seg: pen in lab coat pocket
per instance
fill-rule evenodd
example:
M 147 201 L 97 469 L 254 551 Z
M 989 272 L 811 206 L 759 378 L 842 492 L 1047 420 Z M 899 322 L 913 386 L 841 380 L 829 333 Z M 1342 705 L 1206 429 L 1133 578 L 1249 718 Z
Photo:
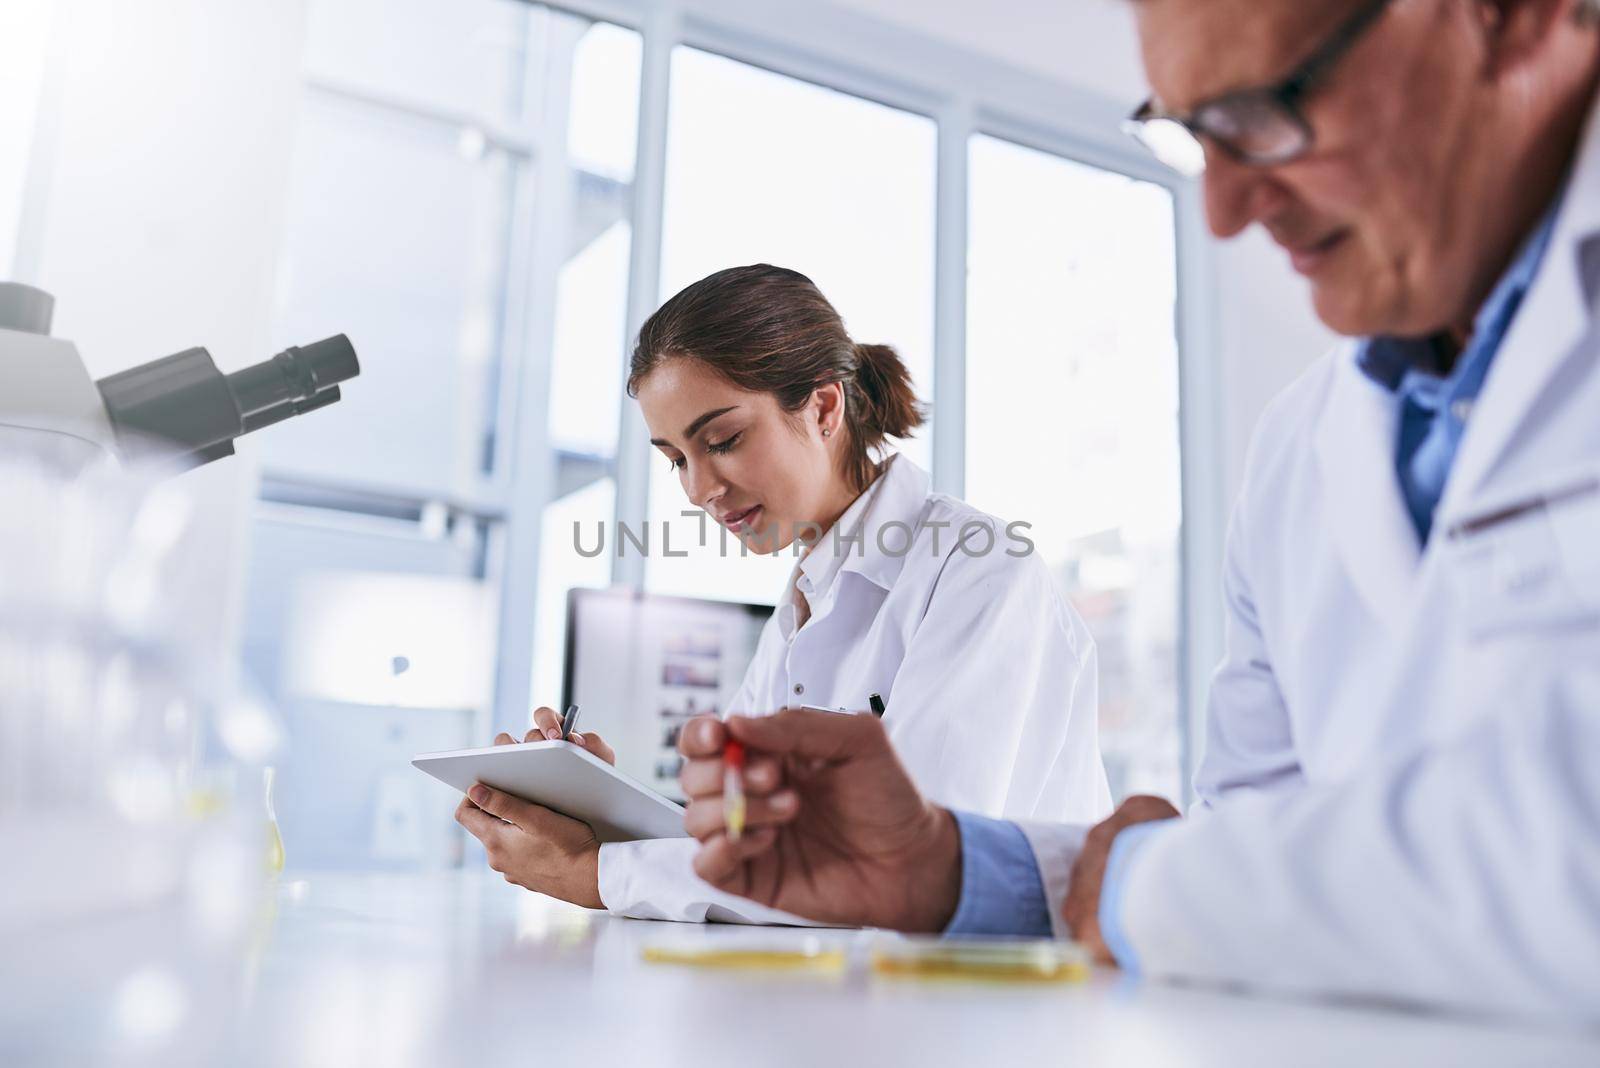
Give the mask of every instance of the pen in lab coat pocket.
M 869 694 L 869 707 L 874 716 L 880 718 L 885 714 L 886 706 L 882 698 L 878 693 Z M 847 714 L 852 714 L 852 710 L 842 706 L 833 708 L 823 706 L 806 704 L 801 706 L 801 710 Z

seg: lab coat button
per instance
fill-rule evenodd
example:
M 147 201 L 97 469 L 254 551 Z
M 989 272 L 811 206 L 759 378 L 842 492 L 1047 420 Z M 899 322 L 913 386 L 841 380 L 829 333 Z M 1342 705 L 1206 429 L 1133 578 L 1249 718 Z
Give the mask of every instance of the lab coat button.
M 796 683 L 793 688 L 794 695 L 803 695 L 805 691 L 802 683 Z

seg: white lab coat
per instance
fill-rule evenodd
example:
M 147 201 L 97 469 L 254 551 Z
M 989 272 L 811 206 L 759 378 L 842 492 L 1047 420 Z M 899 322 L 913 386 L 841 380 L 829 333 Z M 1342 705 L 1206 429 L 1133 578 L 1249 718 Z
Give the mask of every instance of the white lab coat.
M 901 760 L 924 793 L 947 805 L 990 815 L 1032 819 L 1094 821 L 1110 810 L 1110 796 L 1098 749 L 1096 665 L 1093 641 L 1081 619 L 1058 592 L 1037 553 L 1021 556 L 1004 523 L 945 495 L 930 493 L 928 476 L 903 456 L 893 456 L 884 474 L 844 513 L 835 528 L 858 542 L 825 536 L 795 569 L 780 605 L 763 630 L 753 661 L 729 709 L 756 715 L 799 704 L 864 711 L 873 692 L 886 701 L 885 725 Z M 693 841 L 661 840 L 601 846 L 599 892 L 608 909 L 628 916 L 695 921 L 805 922 L 713 889 L 692 874 Z M 796 630 L 795 589 L 812 605 L 811 619 Z M 963 550 L 956 541 L 967 524 L 975 525 Z
M 1294 992 L 1374 997 L 1600 1020 L 1600 338 L 1594 315 L 1600 280 L 1600 113 L 1596 110 L 1544 261 L 1478 399 L 1424 552 L 1420 550 L 1394 475 L 1397 399 L 1361 374 L 1348 345 L 1316 365 L 1272 405 L 1258 428 L 1231 526 L 1225 567 L 1226 655 L 1213 683 L 1198 790 L 1207 812 L 1149 840 L 1128 865 L 1122 922 L 1142 970 L 1153 976 L 1234 982 Z M 1079 830 L 1028 827 L 1054 901 L 1059 901 Z M 1542 494 L 1554 503 L 1497 522 L 1496 513 Z

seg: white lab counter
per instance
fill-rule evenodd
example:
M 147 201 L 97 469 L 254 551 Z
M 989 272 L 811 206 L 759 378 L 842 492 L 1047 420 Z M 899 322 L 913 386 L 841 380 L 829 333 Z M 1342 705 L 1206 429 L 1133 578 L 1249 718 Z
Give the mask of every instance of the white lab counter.
M 281 881 L 272 913 L 257 928 L 240 982 L 214 977 L 207 989 L 174 984 L 148 968 L 107 988 L 51 992 L 48 980 L 24 989 L 13 969 L 0 992 L 7 1002 L 0 1062 L 14 1064 L 216 1063 L 230 1065 L 682 1065 L 700 1068 L 838 1064 L 876 1066 L 1159 1065 L 1513 1065 L 1600 1064 L 1600 1036 L 1355 1007 L 1328 1007 L 1129 982 L 1111 971 L 1084 984 L 1028 986 L 888 979 L 855 967 L 838 976 L 722 971 L 648 963 L 641 956 L 644 946 L 751 936 L 746 930 L 613 919 L 527 893 L 486 872 L 429 876 L 311 876 Z M 860 945 L 861 932 L 768 931 L 778 940 L 820 937 Z M 85 939 L 68 952 L 94 953 L 94 939 Z

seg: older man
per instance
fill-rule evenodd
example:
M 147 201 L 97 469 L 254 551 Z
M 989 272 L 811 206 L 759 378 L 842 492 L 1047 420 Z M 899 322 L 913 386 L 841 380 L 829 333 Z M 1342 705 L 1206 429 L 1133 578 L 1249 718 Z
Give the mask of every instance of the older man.
M 1160 976 L 1600 1019 L 1600 337 L 1594 317 L 1600 286 L 1600 5 L 1590 0 L 1137 0 L 1138 29 L 1153 96 L 1134 119 L 1140 138 L 1175 165 L 1202 168 L 1208 222 L 1222 238 L 1262 224 L 1308 280 L 1319 317 L 1354 341 L 1315 366 L 1274 404 L 1260 424 L 1232 525 L 1226 562 L 1227 654 L 1213 685 L 1198 787 L 1205 811 L 1181 822 L 1163 801 L 1135 797 L 1095 829 L 1015 825 L 942 810 L 917 796 L 875 719 L 793 711 L 766 718 L 695 722 L 683 737 L 689 829 L 704 842 L 696 868 L 717 885 L 817 919 L 949 932 L 1070 933 L 1125 967 Z M 753 833 L 731 842 L 722 832 L 720 748 L 729 731 L 756 753 L 747 770 Z

